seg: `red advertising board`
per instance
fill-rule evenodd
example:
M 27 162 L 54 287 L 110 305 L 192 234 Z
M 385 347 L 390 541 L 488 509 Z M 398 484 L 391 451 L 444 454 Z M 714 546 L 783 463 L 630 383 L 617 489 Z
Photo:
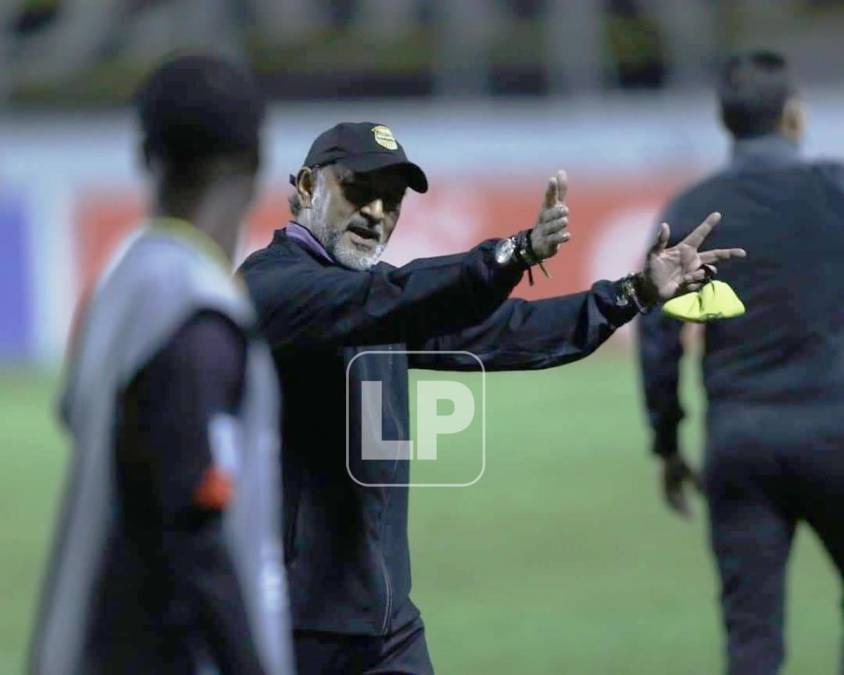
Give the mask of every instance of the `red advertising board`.
M 626 273 L 638 266 L 656 217 L 664 202 L 682 182 L 676 176 L 658 180 L 649 177 L 635 180 L 606 180 L 577 183 L 569 190 L 571 240 L 548 265 L 553 277 L 550 281 L 540 276 L 532 289 L 524 282 L 516 292 L 520 297 L 535 298 L 571 292 L 588 287 L 599 276 Z M 544 179 L 527 180 L 497 176 L 480 179 L 473 176 L 470 188 L 463 179 L 433 185 L 426 195 L 409 194 L 400 223 L 387 252 L 387 260 L 397 264 L 419 257 L 462 251 L 486 238 L 503 236 L 532 225 L 542 199 Z M 78 291 L 89 288 L 118 242 L 143 218 L 143 206 L 137 193 L 103 190 L 82 195 L 77 206 L 74 218 Z M 283 227 L 289 217 L 286 199 L 288 188 L 267 192 L 249 216 L 245 248 L 247 252 L 265 245 L 276 228 Z

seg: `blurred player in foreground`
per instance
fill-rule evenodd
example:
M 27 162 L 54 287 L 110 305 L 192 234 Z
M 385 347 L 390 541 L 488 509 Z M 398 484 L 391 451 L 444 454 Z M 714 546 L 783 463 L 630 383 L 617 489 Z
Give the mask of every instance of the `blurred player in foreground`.
M 294 181 L 296 191 L 291 203 L 295 221 L 276 233 L 270 246 L 250 256 L 241 269 L 258 308 L 261 328 L 271 343 L 286 403 L 283 419 L 286 548 L 297 663 L 300 674 L 432 673 L 420 612 L 409 599 L 411 581 L 407 526 L 409 461 L 399 457 L 369 461 L 362 453 L 363 438 L 409 439 L 408 369 L 477 370 L 477 362 L 462 351 L 476 354 L 488 371 L 555 367 L 587 356 L 640 310 L 685 290 L 699 288 L 705 276 L 702 264 L 743 254 L 743 250 L 698 252 L 698 248 L 719 218 L 714 214 L 675 248 L 666 249 L 668 226 L 661 234 L 643 273 L 614 282 L 601 280 L 584 293 L 534 302 L 506 299 L 526 271 L 555 254 L 568 237 L 567 182 L 562 172 L 550 180 L 535 224 L 510 238 L 486 241 L 464 254 L 416 260 L 398 269 L 378 261 L 396 226 L 407 188 L 425 193 L 428 181 L 385 125 L 362 122 L 340 124 L 317 137 Z M 369 419 L 361 413 L 360 395 L 364 381 L 384 382 L 382 414 Z M 351 369 L 347 402 L 346 375 L 356 356 L 375 347 L 389 354 Z M 355 479 L 346 471 L 347 423 L 349 460 Z
M 264 104 L 250 76 L 226 61 L 187 55 L 166 62 L 149 77 L 138 96 L 144 158 L 154 193 L 150 220 L 123 245 L 96 286 L 72 347 L 62 411 L 74 442 L 74 453 L 31 657 L 31 672 L 41 675 L 104 675 L 199 674 L 282 675 L 290 674 L 286 596 L 280 546 L 277 426 L 277 386 L 268 349 L 255 336 L 253 311 L 244 289 L 231 280 L 230 267 L 241 221 L 253 197 L 259 162 L 259 134 Z
M 808 162 L 798 156 L 804 117 L 786 63 L 778 54 L 757 52 L 734 57 L 726 64 L 718 84 L 722 121 L 733 141 L 733 157 L 724 169 L 682 193 L 668 205 L 663 218 L 674 224 L 674 238 L 681 238 L 715 205 L 725 210 L 725 218 L 712 243 L 727 246 L 739 240 L 753 258 L 753 266 L 732 266 L 722 275 L 744 301 L 748 312 L 741 318 L 706 324 L 703 373 L 708 403 L 706 458 L 702 484 L 708 501 L 712 546 L 722 580 L 721 603 L 728 641 L 729 674 L 775 674 L 784 660 L 783 630 L 786 565 L 796 524 L 805 519 L 819 535 L 840 572 L 844 573 L 844 280 L 844 166 L 830 162 Z M 663 488 L 670 508 L 687 513 L 684 483 L 698 481 L 678 447 L 678 425 L 683 416 L 678 396 L 678 366 L 684 350 L 680 338 L 681 324 L 656 312 L 640 320 L 641 358 L 649 419 L 654 431 L 654 450 L 663 462 Z

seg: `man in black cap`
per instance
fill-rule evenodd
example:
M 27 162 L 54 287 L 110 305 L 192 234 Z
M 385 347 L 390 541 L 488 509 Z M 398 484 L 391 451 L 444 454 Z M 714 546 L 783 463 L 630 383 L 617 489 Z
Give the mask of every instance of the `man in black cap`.
M 576 360 L 590 354 L 621 325 L 662 298 L 699 287 L 705 276 L 702 264 L 742 254 L 740 250 L 697 253 L 697 249 L 719 218 L 715 213 L 681 244 L 666 251 L 667 229 L 662 232 L 643 273 L 616 282 L 600 281 L 588 292 L 536 302 L 506 299 L 526 270 L 552 256 L 567 239 L 566 175 L 561 171 L 549 181 L 536 224 L 510 238 L 486 241 L 464 254 L 417 260 L 397 269 L 378 261 L 397 223 L 406 187 L 425 193 L 428 181 L 384 124 L 342 123 L 318 137 L 293 181 L 296 191 L 290 202 L 295 221 L 275 234 L 271 245 L 249 257 L 241 269 L 258 308 L 260 326 L 271 344 L 285 403 L 282 425 L 286 562 L 290 584 L 296 658 L 300 675 L 323 673 L 432 673 L 422 621 L 410 598 L 410 568 L 407 527 L 409 460 L 368 460 L 361 455 L 361 433 L 381 431 L 381 438 L 407 439 L 409 426 L 407 379 L 409 367 L 459 371 L 478 366 L 467 352 L 477 355 L 487 370 L 546 368 Z M 358 402 L 363 382 L 384 382 L 381 423 L 364 420 L 360 406 L 347 403 L 347 371 L 349 400 Z M 377 359 L 355 359 L 364 351 L 387 352 Z
M 30 670 L 34 675 L 197 675 L 208 672 L 236 675 L 287 675 L 292 672 L 280 534 L 277 384 L 267 346 L 256 336 L 254 312 L 245 290 L 231 279 L 231 264 L 242 219 L 252 201 L 259 164 L 263 102 L 253 78 L 239 67 L 217 58 L 195 55 L 169 59 L 148 77 L 138 95 L 143 157 L 153 189 L 150 217 L 114 255 L 89 300 L 70 352 L 62 412 L 74 444 L 70 475 L 32 650 Z
M 787 562 L 797 522 L 804 520 L 817 532 L 840 573 L 844 575 L 844 332 L 842 260 L 844 256 L 844 168 L 840 163 L 807 161 L 798 152 L 804 129 L 802 106 L 784 57 L 764 51 L 739 54 L 725 63 L 718 85 L 722 122 L 733 143 L 732 158 L 724 168 L 680 193 L 668 206 L 663 217 L 672 221 L 678 239 L 716 204 L 728 211 L 723 224 L 712 240 L 722 246 L 741 240 L 754 259 L 754 266 L 733 266 L 722 274 L 747 305 L 745 316 L 705 325 L 703 377 L 707 397 L 705 466 L 702 485 L 708 504 L 711 543 L 721 580 L 721 606 L 727 637 L 728 672 L 734 675 L 778 673 L 785 656 L 783 633 Z M 678 445 L 678 429 L 683 413 L 678 394 L 679 364 L 683 354 L 681 323 L 655 312 L 639 321 L 644 388 L 655 453 L 662 463 L 662 490 L 671 509 L 688 515 L 685 486 L 699 482 Z

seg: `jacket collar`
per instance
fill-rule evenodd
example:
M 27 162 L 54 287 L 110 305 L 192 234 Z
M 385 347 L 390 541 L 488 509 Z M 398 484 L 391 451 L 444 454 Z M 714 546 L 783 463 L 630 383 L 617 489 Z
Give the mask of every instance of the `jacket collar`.
M 313 256 L 322 261 L 332 265 L 338 265 L 337 261 L 330 255 L 321 243 L 309 229 L 297 222 L 291 220 L 286 227 L 275 232 L 273 242 L 277 242 L 282 237 L 286 237 L 295 241 L 303 248 Z M 393 266 L 381 260 L 376 263 L 371 269 L 391 270 Z
M 762 165 L 766 166 L 790 164 L 798 161 L 800 157 L 799 145 L 778 134 L 769 134 L 756 137 L 738 140 L 733 144 L 732 166 L 738 168 L 756 165 Z
M 322 244 L 308 228 L 295 221 L 290 220 L 286 228 L 276 232 L 276 238 L 282 234 L 295 241 L 303 248 L 317 258 L 325 262 L 336 264 L 336 262 L 327 251 Z

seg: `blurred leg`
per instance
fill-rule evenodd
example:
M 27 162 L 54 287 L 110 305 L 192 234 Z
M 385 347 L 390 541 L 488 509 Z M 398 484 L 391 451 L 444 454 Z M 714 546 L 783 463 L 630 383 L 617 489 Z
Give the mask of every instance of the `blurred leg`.
M 844 513 L 844 493 L 838 496 L 838 506 L 837 519 L 835 513 L 825 513 L 819 517 L 813 517 L 809 522 L 818 535 L 827 551 L 834 562 L 840 577 L 844 578 L 844 528 L 840 522 L 835 522 L 842 520 L 842 513 Z M 840 646 L 838 673 L 844 675 L 844 639 Z M 839 599 L 838 605 L 840 612 L 844 607 L 844 600 Z
M 740 445 L 710 449 L 707 465 L 706 486 L 709 508 L 711 542 L 721 580 L 721 607 L 727 638 L 728 675 L 776 675 L 784 659 L 783 625 L 784 621 L 785 571 L 796 522 L 779 493 L 780 470 L 770 446 L 744 437 Z
M 838 422 L 838 417 L 830 414 L 823 420 L 815 420 L 815 433 L 807 437 L 803 449 L 792 458 L 792 472 L 795 476 L 801 500 L 802 515 L 816 532 L 835 565 L 842 580 L 844 578 L 844 430 L 821 427 L 824 421 L 829 428 L 831 421 Z M 838 673 L 844 674 L 844 642 L 843 643 Z M 839 601 L 839 609 L 844 609 L 844 601 Z M 823 428 L 823 434 L 816 433 Z

